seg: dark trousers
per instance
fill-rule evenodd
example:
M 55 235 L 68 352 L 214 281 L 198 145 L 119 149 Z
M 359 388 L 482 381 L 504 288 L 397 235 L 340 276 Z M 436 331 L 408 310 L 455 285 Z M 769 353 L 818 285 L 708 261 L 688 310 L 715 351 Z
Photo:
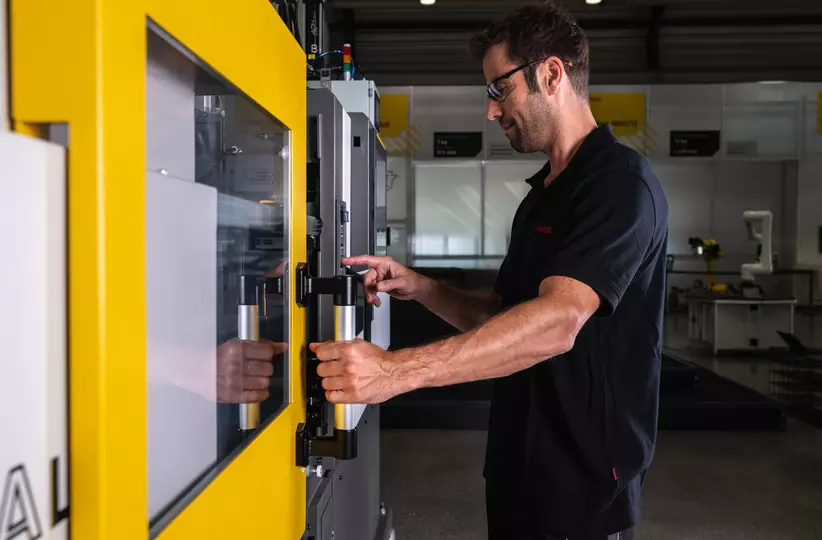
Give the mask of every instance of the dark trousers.
M 486 505 L 488 529 L 488 540 L 633 540 L 635 530 L 631 529 L 609 535 L 603 522 L 601 526 L 594 526 L 589 530 L 567 538 L 543 533 L 536 532 L 530 529 L 528 520 L 522 505 L 518 504 L 507 490 L 497 490 L 486 485 Z

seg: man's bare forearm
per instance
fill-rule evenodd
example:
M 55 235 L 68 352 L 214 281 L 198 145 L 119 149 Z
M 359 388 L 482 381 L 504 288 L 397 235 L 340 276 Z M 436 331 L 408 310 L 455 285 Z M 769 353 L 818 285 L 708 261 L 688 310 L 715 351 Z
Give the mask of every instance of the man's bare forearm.
M 501 311 L 501 298 L 492 290 L 463 291 L 426 277 L 426 284 L 418 299 L 427 309 L 461 331 L 464 332 L 475 328 Z
M 396 361 L 394 375 L 401 382 L 404 391 L 424 387 L 443 386 L 465 382 L 503 377 L 528 368 L 539 362 L 565 352 L 571 348 L 575 335 L 573 317 L 566 313 L 558 313 L 549 309 L 550 299 L 538 298 L 515 307 L 493 318 L 471 331 L 429 345 L 394 352 Z
M 390 369 L 400 391 L 405 392 L 421 387 L 442 386 L 472 381 L 503 377 L 528 368 L 540 362 L 566 352 L 572 348 L 577 334 L 588 319 L 598 308 L 599 300 L 595 293 L 578 295 L 567 278 L 552 279 L 549 289 L 544 295 L 516 306 L 492 318 L 471 331 L 429 345 L 394 352 Z

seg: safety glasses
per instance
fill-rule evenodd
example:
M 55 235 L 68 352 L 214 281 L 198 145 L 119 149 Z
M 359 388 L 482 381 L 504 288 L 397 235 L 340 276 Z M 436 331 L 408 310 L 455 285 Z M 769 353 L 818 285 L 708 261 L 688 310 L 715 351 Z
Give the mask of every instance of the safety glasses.
M 551 57 L 549 56 L 523 64 L 496 78 L 487 85 L 487 95 L 490 100 L 499 102 L 503 102 L 514 89 L 517 86 L 509 79 L 516 73 L 526 68 L 544 61 Z M 573 67 L 573 63 L 569 61 L 561 60 L 561 62 L 569 67 Z

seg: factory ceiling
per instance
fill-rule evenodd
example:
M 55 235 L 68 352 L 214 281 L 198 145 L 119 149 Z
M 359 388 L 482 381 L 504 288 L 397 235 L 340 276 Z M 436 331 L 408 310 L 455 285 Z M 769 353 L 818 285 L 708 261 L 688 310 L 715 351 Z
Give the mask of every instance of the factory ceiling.
M 576 16 L 590 38 L 592 59 L 592 82 L 596 84 L 730 82 L 760 80 L 822 80 L 822 0 L 783 0 L 779 2 L 756 0 L 603 0 L 599 6 L 586 5 L 584 0 L 568 0 L 565 4 Z M 438 0 L 434 6 L 422 6 L 418 0 L 329 0 L 332 43 L 350 41 L 355 47 L 355 59 L 380 85 L 431 84 L 477 84 L 482 82 L 476 62 L 467 55 L 466 44 L 472 32 L 522 2 L 498 0 Z

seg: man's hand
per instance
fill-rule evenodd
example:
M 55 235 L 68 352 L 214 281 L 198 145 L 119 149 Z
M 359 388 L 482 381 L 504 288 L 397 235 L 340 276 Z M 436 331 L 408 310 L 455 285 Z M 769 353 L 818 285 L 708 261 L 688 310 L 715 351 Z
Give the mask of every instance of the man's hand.
M 219 402 L 234 403 L 260 403 L 269 397 L 269 383 L 274 371 L 272 359 L 286 351 L 288 347 L 287 343 L 277 343 L 263 340 L 258 342 L 234 339 L 223 344 L 217 350 L 217 398 Z
M 374 404 L 383 402 L 401 393 L 399 382 L 392 374 L 391 354 L 379 347 L 361 339 L 351 341 L 341 341 L 310 344 L 310 348 L 321 362 L 317 369 L 317 374 L 324 378 L 322 382 L 328 401 L 336 403 Z
M 368 302 L 373 303 L 378 307 L 381 303 L 376 292 L 384 292 L 399 300 L 419 300 L 420 295 L 430 288 L 431 281 L 388 257 L 369 256 L 365 255 L 341 259 L 343 265 L 369 266 L 370 270 L 366 274 L 364 278 L 364 288 Z

